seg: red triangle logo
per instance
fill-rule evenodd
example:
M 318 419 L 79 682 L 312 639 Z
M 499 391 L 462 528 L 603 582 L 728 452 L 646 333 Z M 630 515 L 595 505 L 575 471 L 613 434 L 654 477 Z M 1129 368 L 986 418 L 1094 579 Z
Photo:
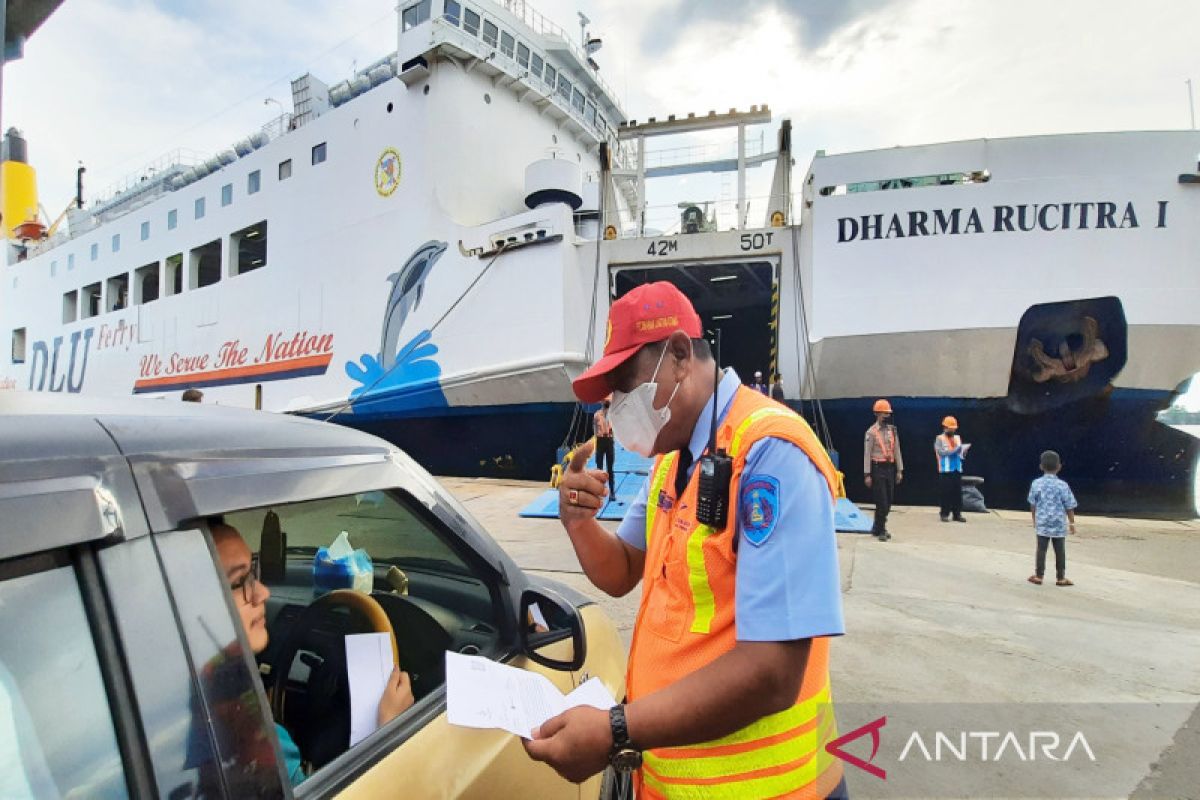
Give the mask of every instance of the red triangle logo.
M 881 740 L 880 729 L 886 725 L 888 717 L 884 716 L 853 730 L 826 744 L 826 751 L 832 755 L 865 771 L 885 781 L 887 771 L 871 763 L 878 752 Z M 869 733 L 872 739 L 872 751 L 869 759 L 865 761 L 858 757 L 841 749 L 842 746 Z

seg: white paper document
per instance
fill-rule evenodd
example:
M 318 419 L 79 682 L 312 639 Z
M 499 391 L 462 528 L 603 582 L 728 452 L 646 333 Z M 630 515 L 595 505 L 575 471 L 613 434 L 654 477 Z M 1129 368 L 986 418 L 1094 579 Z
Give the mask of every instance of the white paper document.
M 350 746 L 354 746 L 376 730 L 378 705 L 394 666 L 390 637 L 387 633 L 347 634 L 345 641 L 347 668 L 350 696 Z
M 960 453 L 961 457 L 965 458 L 968 452 L 972 445 L 968 443 L 961 444 L 961 449 Z
M 549 719 L 573 707 L 584 705 L 606 710 L 616 704 L 611 694 L 597 678 L 591 678 L 565 696 L 543 675 L 500 664 L 479 656 L 468 656 L 446 651 L 447 720 L 452 724 L 468 727 L 501 729 L 528 739 L 533 729 Z

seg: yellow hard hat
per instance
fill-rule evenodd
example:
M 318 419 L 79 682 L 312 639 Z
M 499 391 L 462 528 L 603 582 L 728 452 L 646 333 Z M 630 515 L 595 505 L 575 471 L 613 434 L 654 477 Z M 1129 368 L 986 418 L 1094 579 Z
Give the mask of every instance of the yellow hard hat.
M 954 429 L 958 429 L 958 424 L 956 418 L 952 416 L 946 416 L 941 423 L 944 428 Z
M 873 410 L 874 413 L 892 413 L 892 408 L 889 401 L 885 399 L 879 399 L 874 403 Z

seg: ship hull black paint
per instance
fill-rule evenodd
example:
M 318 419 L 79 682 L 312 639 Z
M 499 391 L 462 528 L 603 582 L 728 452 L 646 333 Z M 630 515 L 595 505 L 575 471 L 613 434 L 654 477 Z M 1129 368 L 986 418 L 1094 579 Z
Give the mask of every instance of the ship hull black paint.
M 932 444 L 944 416 L 951 413 L 959 419 L 964 440 L 972 443 L 964 474 L 984 477 L 983 493 L 990 508 L 1025 509 L 1029 483 L 1039 475 L 1038 458 L 1043 449 L 1056 449 L 1065 461 L 1062 475 L 1077 495 L 1081 513 L 1151 515 L 1184 518 L 1194 517 L 1193 477 L 1200 452 L 1200 440 L 1157 422 L 1154 416 L 1171 402 L 1171 391 L 1114 390 L 1106 395 L 1086 399 L 1034 416 L 1011 412 L 1004 398 L 891 398 L 907 468 L 896 498 L 899 505 L 937 506 L 937 474 Z M 574 408 L 569 402 L 464 408 L 412 409 L 392 414 L 379 406 L 368 418 L 343 413 L 336 421 L 380 436 L 400 446 L 435 475 L 548 480 L 561 440 L 571 421 Z M 863 437 L 873 418 L 871 407 L 875 397 L 823 401 L 823 407 L 852 501 L 871 503 L 861 475 Z M 811 420 L 811 406 L 805 402 L 803 410 Z
M 1049 448 L 1058 451 L 1065 465 L 1060 476 L 1070 484 L 1079 502 L 1081 513 L 1149 515 L 1194 518 L 1193 478 L 1200 449 L 1200 440 L 1156 421 L 1156 414 L 1171 402 L 1171 391 L 1113 390 L 1107 394 L 1075 402 L 1034 416 L 1011 412 L 1005 399 L 891 398 L 905 462 L 904 483 L 897 489 L 897 505 L 937 505 L 937 470 L 933 444 L 944 415 L 957 417 L 964 441 L 974 444 L 966 460 L 964 474 L 984 477 L 982 490 L 989 507 L 1026 510 L 1029 483 L 1039 475 L 1039 454 Z M 870 504 L 870 494 L 863 483 L 862 468 L 864 433 L 874 419 L 870 408 L 875 397 L 826 401 L 822 404 L 851 500 Z

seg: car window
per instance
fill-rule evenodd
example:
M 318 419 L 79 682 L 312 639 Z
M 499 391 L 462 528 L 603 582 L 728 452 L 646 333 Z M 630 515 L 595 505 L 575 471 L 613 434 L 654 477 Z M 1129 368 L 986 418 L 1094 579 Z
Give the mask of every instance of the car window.
M 234 580 L 229 587 L 235 603 L 263 603 L 266 608 L 267 643 L 257 656 L 274 701 L 275 719 L 297 746 L 308 775 L 350 750 L 348 685 L 346 681 L 345 636 L 377 630 L 365 615 L 336 603 L 331 590 L 350 587 L 375 599 L 394 630 L 401 667 L 409 673 L 417 706 L 443 685 L 445 651 L 494 654 L 500 646 L 499 588 L 491 574 L 451 532 L 404 492 L 372 492 L 227 513 L 219 520 L 209 520 L 210 531 L 232 527 L 248 545 L 264 592 Z M 343 531 L 354 554 L 346 571 L 323 559 Z M 397 737 L 411 735 L 412 727 L 399 725 Z
M 106 691 L 75 570 L 65 556 L 48 555 L 0 563 L 0 798 L 121 798 L 129 796 Z
M 212 567 L 214 555 L 207 538 L 199 530 L 180 530 L 154 536 L 195 675 L 195 688 L 188 700 L 190 709 L 185 736 L 185 768 L 199 767 L 199 784 L 194 791 L 195 796 L 280 797 L 283 778 L 279 763 L 279 752 L 262 688 L 230 611 L 229 588 Z
M 286 538 L 286 551 L 289 574 L 288 586 L 303 590 L 298 593 L 279 585 L 291 599 L 304 599 L 313 588 L 311 580 L 305 581 L 305 572 L 311 577 L 313 559 L 321 547 L 329 548 L 341 532 L 346 531 L 351 546 L 366 552 L 376 569 L 380 589 L 392 588 L 386 583 L 387 567 L 396 565 L 410 578 L 410 593 L 437 595 L 430 581 L 436 578 L 454 578 L 453 587 L 461 600 L 452 604 L 489 622 L 493 620 L 492 597 L 487 585 L 444 538 L 435 525 L 415 510 L 416 505 L 398 493 L 376 491 L 366 493 L 311 501 L 226 515 L 228 522 L 240 531 L 253 552 L 261 553 L 263 532 L 270 512 L 278 516 L 280 530 Z

